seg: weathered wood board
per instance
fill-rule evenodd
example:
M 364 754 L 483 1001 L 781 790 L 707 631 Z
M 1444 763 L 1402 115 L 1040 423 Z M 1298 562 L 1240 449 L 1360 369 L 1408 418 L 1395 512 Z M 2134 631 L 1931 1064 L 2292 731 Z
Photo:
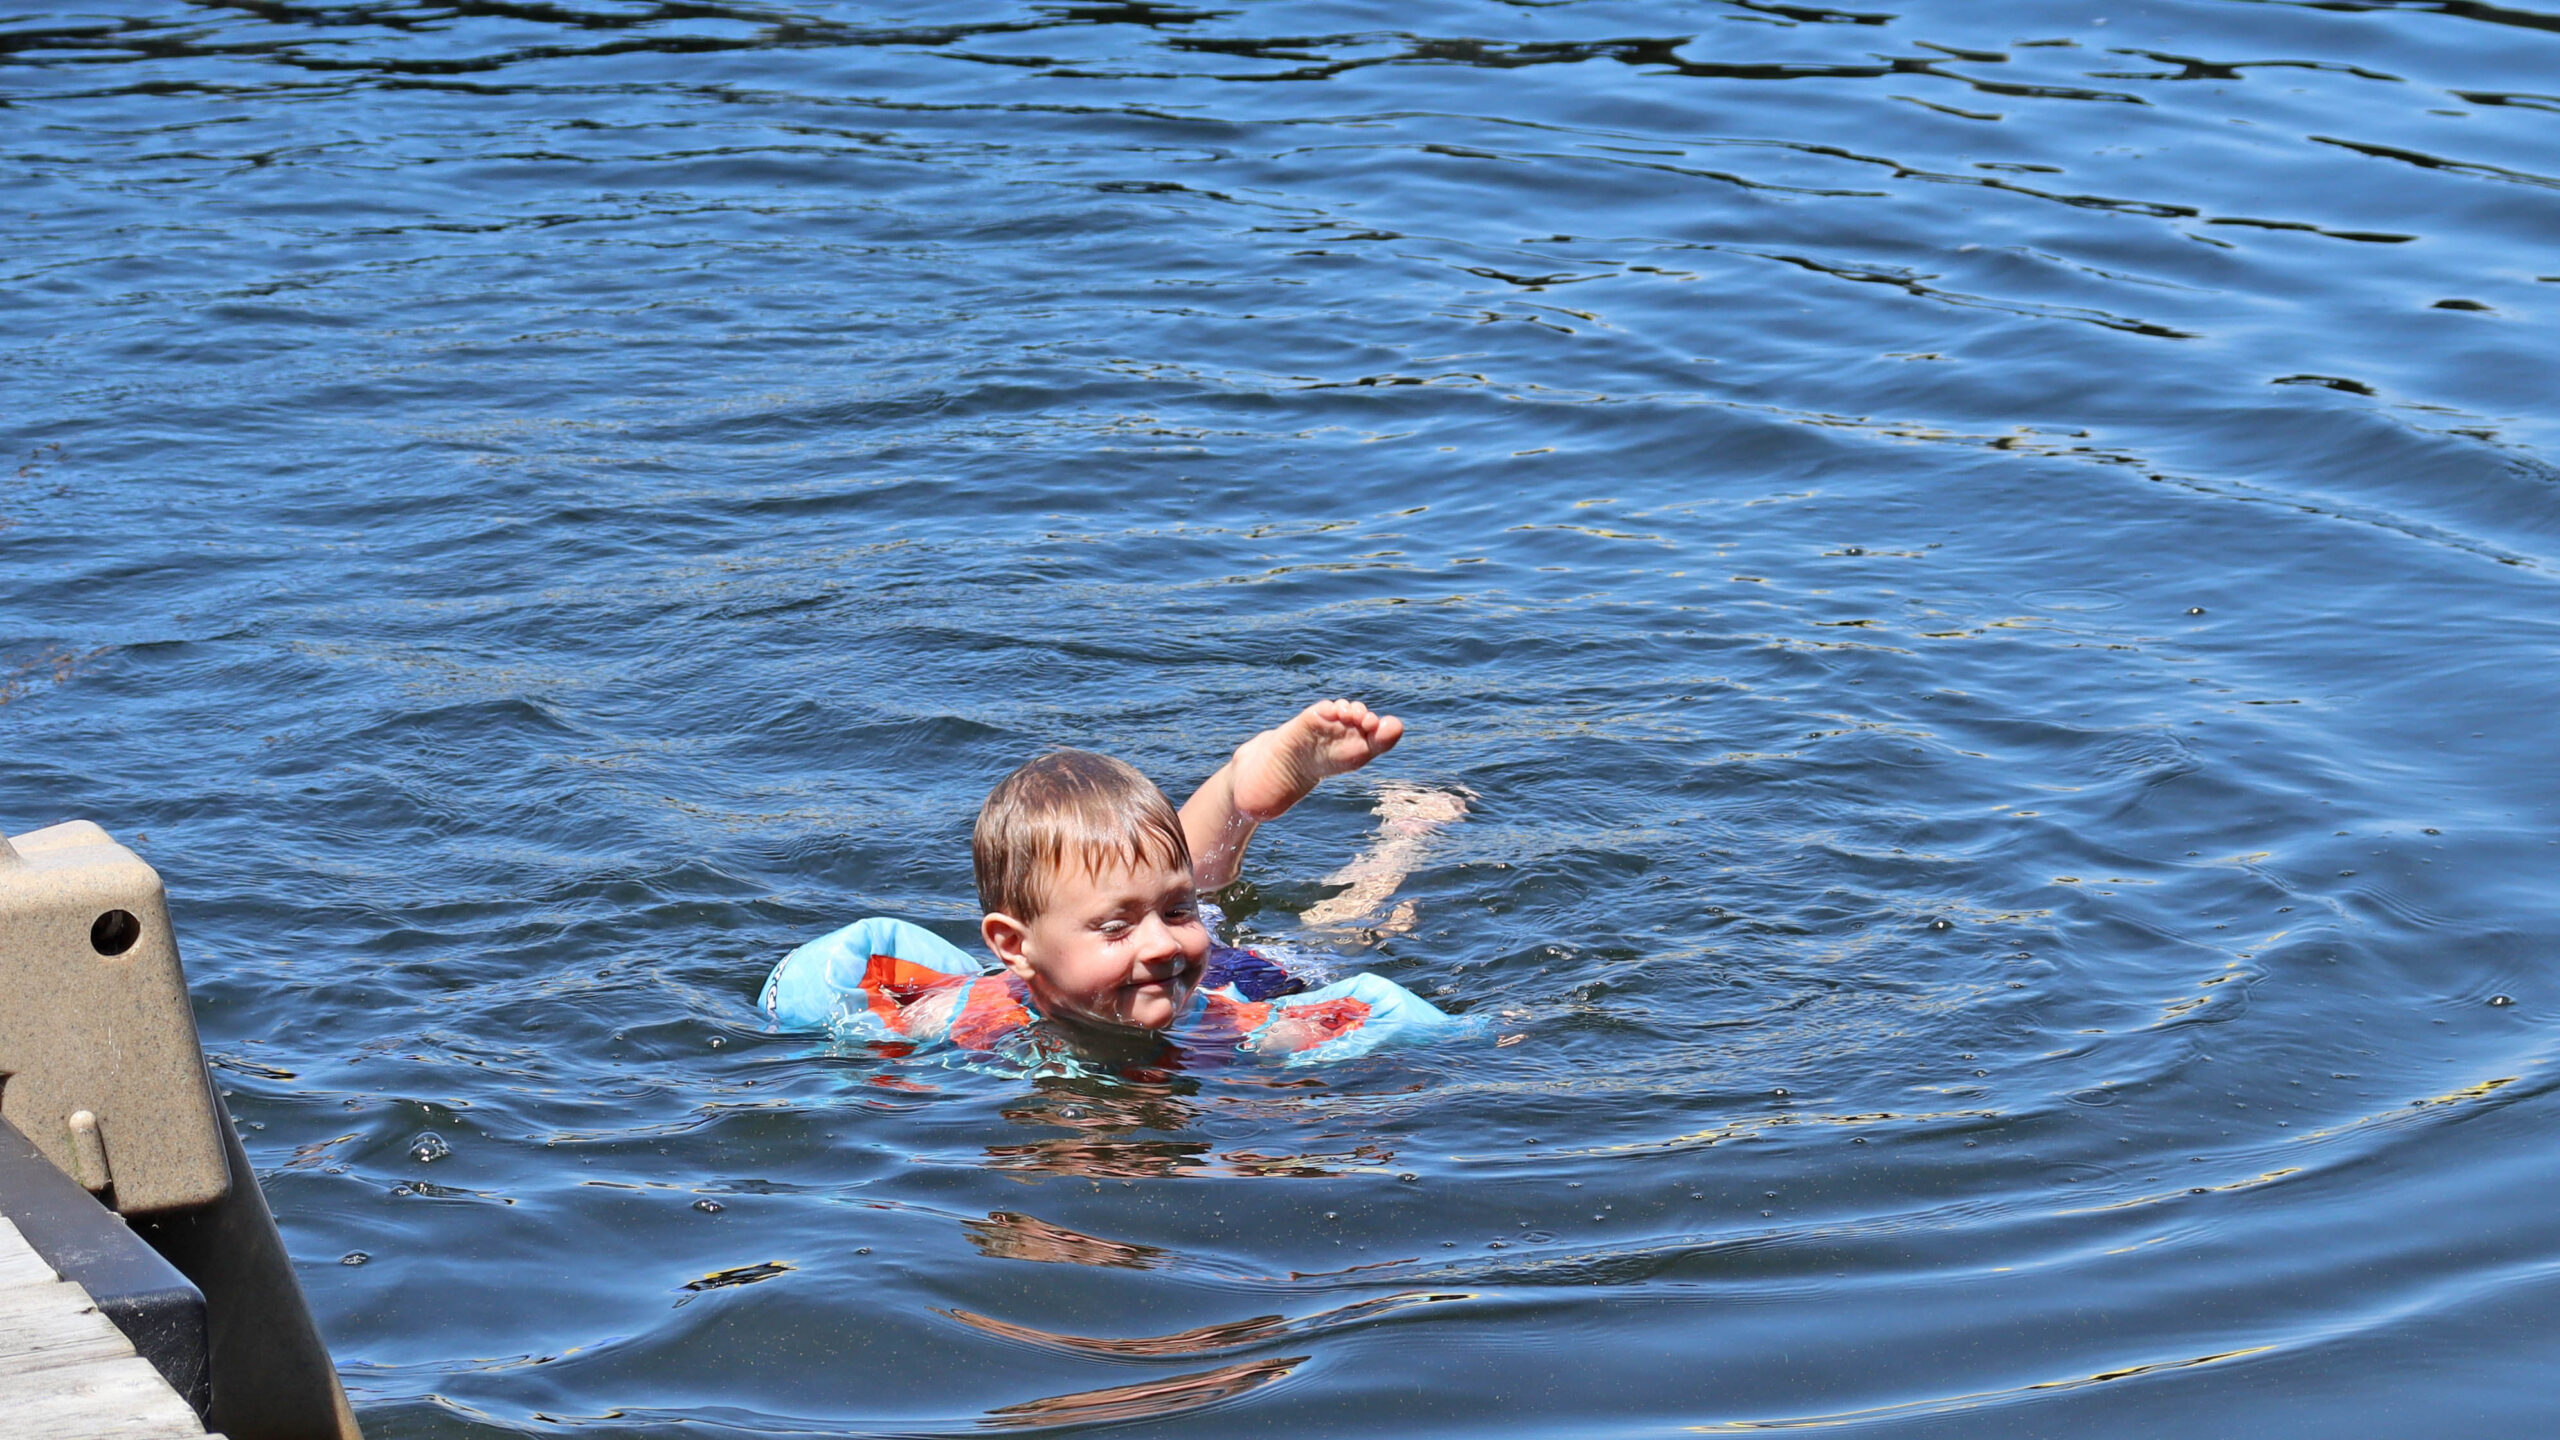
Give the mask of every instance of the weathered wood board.
M 207 1434 L 193 1411 L 98 1309 L 79 1286 L 61 1280 L 5 1217 L 0 1217 L 0 1440 L 162 1440 L 166 1437 L 200 1440 Z

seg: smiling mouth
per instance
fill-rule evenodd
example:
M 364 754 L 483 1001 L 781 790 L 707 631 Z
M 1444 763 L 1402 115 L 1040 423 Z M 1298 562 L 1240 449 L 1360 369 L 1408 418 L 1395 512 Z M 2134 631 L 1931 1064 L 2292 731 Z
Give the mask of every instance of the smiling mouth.
M 1187 965 L 1166 976 L 1134 982 L 1124 988 L 1133 993 L 1142 993 L 1152 991 L 1173 992 L 1185 987 L 1196 977 L 1196 969 Z

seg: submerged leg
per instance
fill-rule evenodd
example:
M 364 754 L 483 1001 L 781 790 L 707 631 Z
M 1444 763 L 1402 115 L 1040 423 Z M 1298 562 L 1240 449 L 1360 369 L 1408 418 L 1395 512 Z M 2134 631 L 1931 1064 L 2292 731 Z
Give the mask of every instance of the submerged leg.
M 1301 913 L 1301 922 L 1314 927 L 1349 926 L 1375 914 L 1421 859 L 1430 836 L 1441 827 L 1462 819 L 1467 809 L 1463 796 L 1455 790 L 1434 790 L 1400 782 L 1382 784 L 1375 812 L 1381 819 L 1378 839 L 1344 868 L 1325 878 L 1327 883 L 1350 887 Z M 1398 934 L 1410 929 L 1416 918 L 1412 900 L 1399 903 L 1374 930 L 1382 934 Z

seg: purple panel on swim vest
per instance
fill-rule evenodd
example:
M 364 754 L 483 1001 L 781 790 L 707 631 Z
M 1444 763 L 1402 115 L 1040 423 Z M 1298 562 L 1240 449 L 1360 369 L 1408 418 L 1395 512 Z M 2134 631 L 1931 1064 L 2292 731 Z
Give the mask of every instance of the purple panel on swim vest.
M 1275 963 L 1248 949 L 1212 942 L 1202 986 L 1205 990 L 1232 984 L 1248 1001 L 1260 1001 L 1306 991 L 1306 984 Z

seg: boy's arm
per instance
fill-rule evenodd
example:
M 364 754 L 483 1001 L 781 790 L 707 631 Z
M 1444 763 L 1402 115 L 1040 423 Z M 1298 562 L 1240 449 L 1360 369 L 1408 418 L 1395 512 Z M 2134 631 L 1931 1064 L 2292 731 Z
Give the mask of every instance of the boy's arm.
M 1195 885 L 1205 893 L 1222 889 L 1235 881 L 1245 849 L 1258 825 L 1287 811 L 1327 777 L 1357 769 L 1396 745 L 1405 727 L 1397 717 L 1379 715 L 1355 700 L 1329 700 L 1312 705 L 1282 725 L 1253 736 L 1184 803 L 1179 816 L 1192 854 Z

